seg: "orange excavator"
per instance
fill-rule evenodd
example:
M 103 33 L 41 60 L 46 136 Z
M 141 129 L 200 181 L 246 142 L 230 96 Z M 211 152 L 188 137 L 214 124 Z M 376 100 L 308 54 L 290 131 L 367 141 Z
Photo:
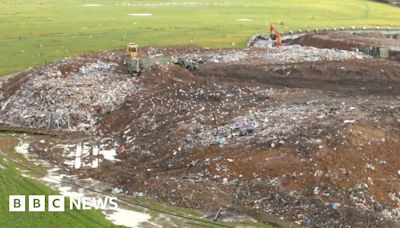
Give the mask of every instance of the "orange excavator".
M 280 47 L 281 43 L 281 35 L 277 29 L 276 28 L 274 24 L 271 24 L 270 27 L 270 35 L 271 39 L 276 41 L 275 45 L 276 47 Z

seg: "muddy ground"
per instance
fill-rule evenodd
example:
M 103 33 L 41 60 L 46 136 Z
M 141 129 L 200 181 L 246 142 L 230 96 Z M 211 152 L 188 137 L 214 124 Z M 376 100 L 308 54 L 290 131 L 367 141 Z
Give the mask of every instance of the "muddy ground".
M 46 137 L 30 144 L 29 150 L 72 173 L 94 178 L 111 183 L 114 187 L 123 189 L 127 195 L 157 199 L 172 205 L 199 209 L 209 213 L 224 208 L 239 214 L 247 214 L 258 220 L 275 224 L 290 223 L 306 226 L 331 227 L 391 227 L 400 225 L 400 92 L 400 62 L 376 59 L 348 52 L 332 53 L 317 49 L 307 49 L 308 53 L 330 55 L 326 57 L 299 61 L 296 56 L 301 49 L 297 47 L 282 48 L 290 57 L 274 59 L 264 55 L 281 52 L 276 49 L 225 49 L 219 50 L 184 47 L 152 48 L 143 49 L 144 56 L 160 54 L 208 59 L 193 72 L 173 64 L 157 65 L 134 80 L 137 89 L 128 92 L 122 90 L 124 98 L 106 111 L 87 109 L 87 113 L 93 113 L 94 124 L 80 136 Z M 74 58 L 33 70 L 3 84 L 3 106 L 7 100 L 22 102 L 16 98 L 28 75 L 35 77 L 47 72 L 60 72 L 60 80 L 78 75 L 81 67 L 99 60 L 106 63 L 117 63 L 109 69 L 96 69 L 94 73 L 121 80 L 129 80 L 122 62 L 124 51 L 108 51 Z M 17 106 L 7 104 L 2 112 L 4 116 Z M 27 107 L 39 104 L 32 101 Z M 210 61 L 215 55 L 219 61 Z M 99 94 L 108 92 L 99 88 Z

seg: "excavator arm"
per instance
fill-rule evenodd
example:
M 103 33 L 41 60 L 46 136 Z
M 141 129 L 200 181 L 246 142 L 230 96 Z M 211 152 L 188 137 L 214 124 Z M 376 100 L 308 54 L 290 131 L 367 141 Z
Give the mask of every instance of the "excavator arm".
M 275 44 L 276 47 L 280 47 L 281 43 L 281 35 L 280 33 L 276 28 L 274 24 L 271 24 L 270 27 L 270 35 L 273 40 L 275 40 L 276 43 Z

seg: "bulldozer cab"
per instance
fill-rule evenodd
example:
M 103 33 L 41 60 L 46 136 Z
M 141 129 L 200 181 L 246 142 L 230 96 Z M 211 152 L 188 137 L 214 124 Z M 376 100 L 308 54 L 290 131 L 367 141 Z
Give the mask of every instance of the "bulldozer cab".
M 139 45 L 135 43 L 129 43 L 127 47 L 127 51 L 130 56 L 131 57 L 136 58 L 140 56 L 139 49 Z

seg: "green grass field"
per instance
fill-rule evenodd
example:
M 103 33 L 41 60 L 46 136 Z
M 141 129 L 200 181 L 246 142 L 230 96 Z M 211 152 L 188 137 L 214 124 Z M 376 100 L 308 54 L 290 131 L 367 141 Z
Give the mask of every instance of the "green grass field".
M 195 44 L 212 47 L 228 47 L 234 43 L 238 46 L 243 46 L 249 35 L 253 33 L 261 33 L 267 30 L 266 24 L 272 22 L 278 24 L 278 28 L 283 31 L 300 29 L 348 26 L 383 26 L 400 27 L 400 9 L 376 1 L 356 0 L 256 0 L 249 1 L 243 0 L 196 0 L 192 1 L 174 0 L 144 1 L 122 0 L 0 0 L 0 75 L 20 70 L 64 57 L 92 51 L 114 48 L 123 48 L 128 41 L 135 41 L 143 45 L 174 45 Z M 136 13 L 149 13 L 153 16 L 129 16 Z
M 105 219 L 104 215 L 100 212 L 95 210 L 78 211 L 65 210 L 67 211 L 61 213 L 53 212 L 33 213 L 35 212 L 8 212 L 8 195 L 57 195 L 58 193 L 44 185 L 33 179 L 22 176 L 15 164 L 0 157 L 0 227 L 5 227 L 9 228 L 14 227 L 83 227 L 116 227 L 109 221 Z M 5 150 L 11 151 L 16 142 L 15 138 L 5 136 L 1 136 L 0 144 L 0 150 L 4 151 Z M 15 153 L 8 153 L 7 157 L 11 157 L 26 165 L 28 164 L 22 157 Z

